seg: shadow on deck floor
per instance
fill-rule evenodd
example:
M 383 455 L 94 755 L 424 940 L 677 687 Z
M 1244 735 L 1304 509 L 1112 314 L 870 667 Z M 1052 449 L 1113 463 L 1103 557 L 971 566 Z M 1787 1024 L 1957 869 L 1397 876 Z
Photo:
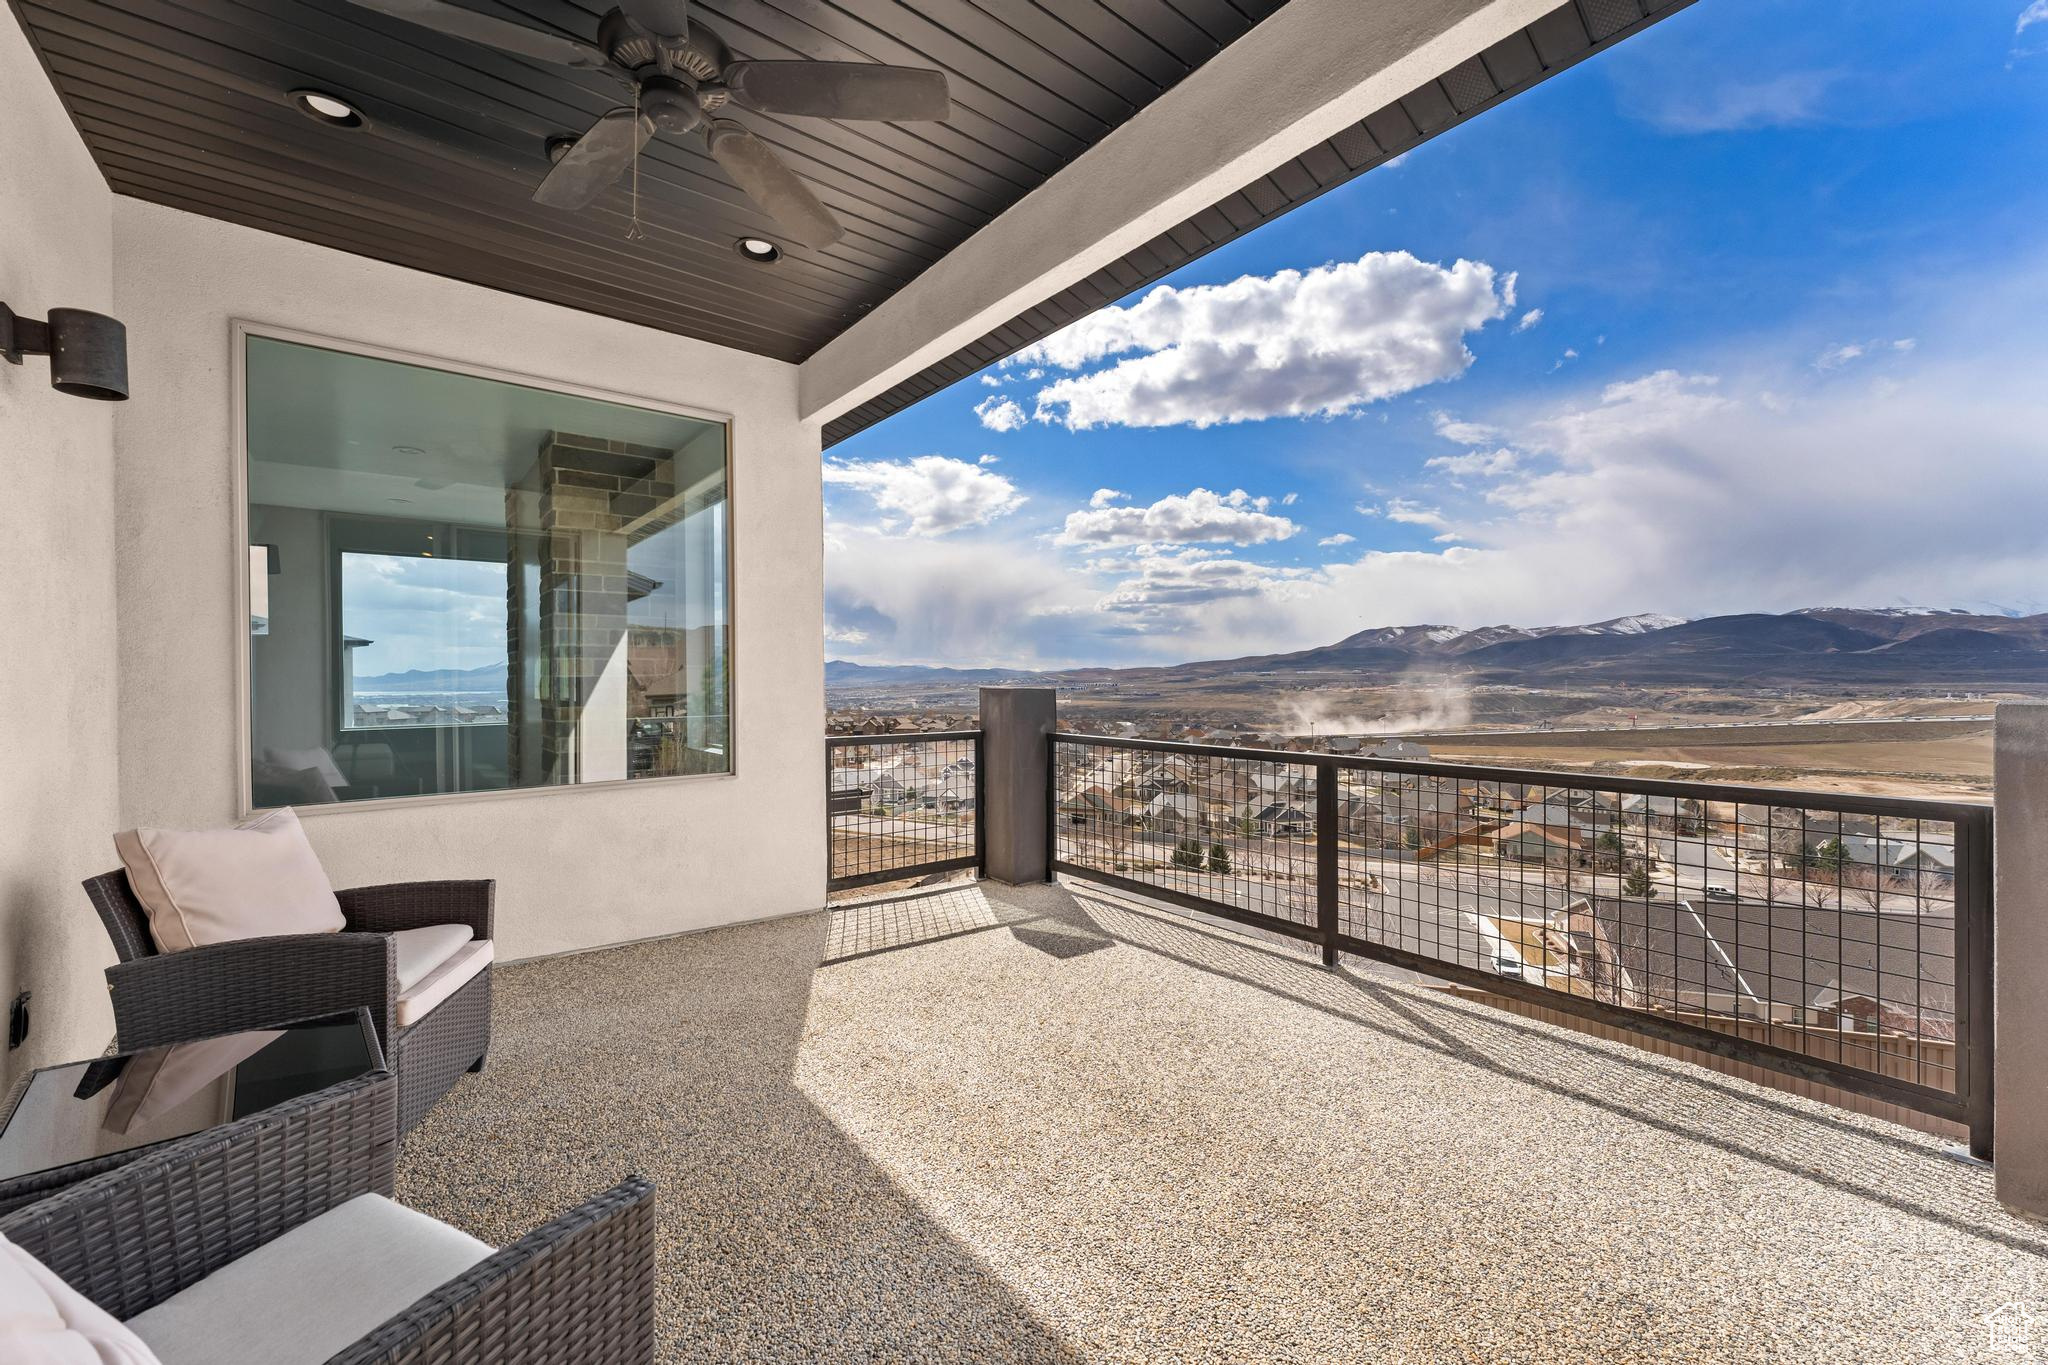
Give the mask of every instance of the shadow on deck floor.
M 1998 1210 L 1987 1171 L 1955 1160 L 1938 1140 L 1422 989 L 1358 964 L 1330 974 L 1293 946 L 1244 937 L 1090 888 L 970 885 L 838 906 L 821 914 L 503 968 L 490 1070 L 465 1082 L 407 1142 L 400 1197 L 500 1242 L 632 1169 L 661 1185 L 662 1341 L 672 1360 L 1918 1360 L 1976 1358 L 1989 1346 L 1982 1318 L 2011 1300 L 2048 1315 L 2047 1234 Z

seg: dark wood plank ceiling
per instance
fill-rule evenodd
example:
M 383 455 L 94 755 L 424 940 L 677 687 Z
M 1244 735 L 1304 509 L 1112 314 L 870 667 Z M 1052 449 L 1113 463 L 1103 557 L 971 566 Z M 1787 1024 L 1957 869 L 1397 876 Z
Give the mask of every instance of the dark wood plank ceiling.
M 1430 82 L 973 343 L 824 426 L 823 441 L 828 447 L 939 391 L 1085 315 L 1158 280 L 1212 250 L 1527 89 L 1691 4 L 1694 0 L 1568 0 L 1524 30 L 1448 70 Z
M 718 170 L 697 136 L 655 139 L 640 164 L 641 241 L 625 240 L 632 206 L 624 185 L 577 214 L 542 208 L 528 196 L 546 170 L 545 139 L 581 131 L 619 101 L 620 86 L 603 75 L 558 69 L 453 39 L 333 0 L 10 0 L 114 191 L 418 269 L 791 361 L 802 360 L 1281 4 L 1282 0 L 697 0 L 692 11 L 741 57 L 867 60 L 941 68 L 950 76 L 956 112 L 946 124 L 863 124 L 736 115 L 782 151 L 849 231 L 824 252 L 793 248 L 772 267 L 745 262 L 731 247 L 740 235 L 781 236 Z M 459 0 L 471 8 L 592 39 L 605 0 Z M 322 88 L 354 101 L 378 132 L 324 127 L 289 105 L 287 91 Z

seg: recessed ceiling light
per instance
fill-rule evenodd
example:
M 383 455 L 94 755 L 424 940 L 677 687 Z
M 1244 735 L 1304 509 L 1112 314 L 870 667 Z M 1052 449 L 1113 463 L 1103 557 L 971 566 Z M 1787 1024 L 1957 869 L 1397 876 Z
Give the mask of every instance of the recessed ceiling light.
M 765 264 L 774 262 L 780 259 L 782 252 L 777 244 L 767 239 L 752 237 L 742 237 L 736 241 L 735 248 L 743 257 L 753 262 Z
M 290 99 L 299 110 L 315 120 L 333 126 L 351 129 L 361 127 L 364 121 L 360 113 L 347 101 L 335 95 L 312 89 L 299 89 L 290 92 Z

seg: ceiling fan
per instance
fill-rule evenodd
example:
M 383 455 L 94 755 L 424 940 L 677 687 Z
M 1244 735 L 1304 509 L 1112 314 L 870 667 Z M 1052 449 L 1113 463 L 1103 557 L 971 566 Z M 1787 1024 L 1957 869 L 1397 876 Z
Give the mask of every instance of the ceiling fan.
M 734 182 L 797 242 L 821 249 L 840 239 L 844 229 L 777 152 L 725 113 L 729 105 L 766 114 L 878 121 L 944 120 L 951 110 L 947 77 L 940 71 L 877 64 L 815 60 L 734 61 L 716 33 L 690 20 L 688 0 L 622 0 L 600 20 L 595 43 L 534 28 L 439 0 L 348 0 L 359 7 L 534 60 L 619 76 L 633 88 L 633 103 L 609 111 L 579 137 L 550 140 L 551 170 L 533 193 L 537 203 L 574 210 L 591 202 L 631 167 L 652 135 L 703 132 L 710 155 Z

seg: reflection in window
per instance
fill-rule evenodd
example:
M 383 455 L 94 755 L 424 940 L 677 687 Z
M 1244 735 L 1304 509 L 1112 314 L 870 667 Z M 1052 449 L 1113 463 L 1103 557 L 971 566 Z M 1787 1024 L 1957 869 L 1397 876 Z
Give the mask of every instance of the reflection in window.
M 247 365 L 251 605 L 252 795 L 257 806 L 568 784 L 730 771 L 726 432 L 723 423 L 261 337 L 248 338 Z
M 270 571 L 270 563 L 275 554 L 275 546 L 251 545 L 249 562 L 249 593 L 250 627 L 252 635 L 267 635 L 269 628 L 268 582 Z
M 505 724 L 509 713 L 507 685 L 509 657 L 504 619 L 509 567 L 501 560 L 464 560 L 343 550 L 340 556 L 342 658 L 340 723 L 344 730 L 423 725 Z

